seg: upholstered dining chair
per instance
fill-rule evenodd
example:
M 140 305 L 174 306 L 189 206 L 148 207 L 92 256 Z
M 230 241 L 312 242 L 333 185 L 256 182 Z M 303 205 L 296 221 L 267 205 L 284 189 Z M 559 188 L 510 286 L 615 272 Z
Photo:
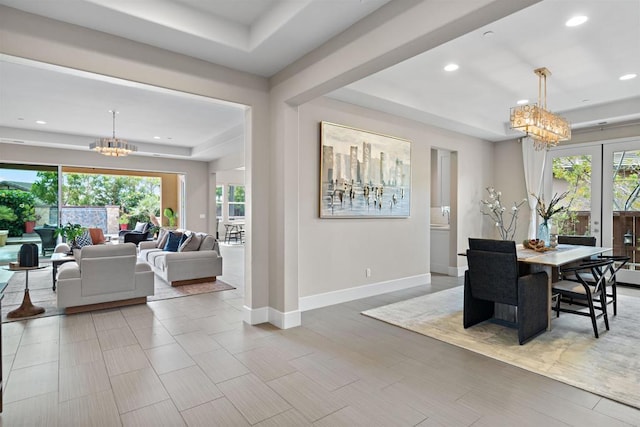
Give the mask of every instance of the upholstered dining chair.
M 464 295 L 463 325 L 465 329 L 494 317 L 495 303 L 501 303 L 517 307 L 516 321 L 519 343 L 523 344 L 546 330 L 548 314 L 547 305 L 547 284 L 548 276 L 544 271 L 519 277 L 515 242 L 483 239 L 469 239 L 470 248 L 467 252 L 468 269 L 465 274 Z
M 554 309 L 559 317 L 560 312 L 565 312 L 590 317 L 595 337 L 599 337 L 597 322 L 597 318 L 603 317 L 604 319 L 606 330 L 609 330 L 605 287 L 606 279 L 604 272 L 609 268 L 613 261 L 609 259 L 598 259 L 600 260 L 590 261 L 577 266 L 567 268 L 565 271 L 574 275 L 577 280 L 563 280 L 553 283 L 552 288 L 552 292 L 559 295 L 556 305 Z M 588 282 L 585 277 L 592 278 L 594 282 Z M 580 309 L 584 307 L 588 307 L 588 313 Z M 579 306 L 578 309 L 566 307 L 565 306 Z M 598 315 L 596 309 L 601 312 Z

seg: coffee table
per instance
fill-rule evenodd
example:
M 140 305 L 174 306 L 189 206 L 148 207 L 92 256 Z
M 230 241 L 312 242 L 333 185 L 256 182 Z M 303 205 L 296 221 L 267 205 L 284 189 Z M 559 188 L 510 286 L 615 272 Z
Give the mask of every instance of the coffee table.
M 28 283 L 29 275 L 29 271 L 46 268 L 46 266 L 36 266 L 34 267 L 9 267 L 5 269 L 15 272 L 19 272 L 24 271 L 26 275 L 25 278 L 25 291 L 22 303 L 20 307 L 7 313 L 7 318 L 16 318 L 33 316 L 45 312 L 45 308 L 34 306 L 30 299 Z
M 51 255 L 51 262 L 53 267 L 52 271 L 53 281 L 53 288 L 52 286 L 53 291 L 56 291 L 56 282 L 58 266 L 67 262 L 75 261 L 75 259 L 72 255 L 68 255 L 65 253 L 55 253 Z

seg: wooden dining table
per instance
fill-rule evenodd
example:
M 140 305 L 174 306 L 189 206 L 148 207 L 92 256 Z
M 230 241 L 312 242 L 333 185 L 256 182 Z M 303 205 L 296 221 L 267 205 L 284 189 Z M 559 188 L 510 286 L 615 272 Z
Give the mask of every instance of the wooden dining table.
M 551 330 L 552 306 L 552 283 L 558 280 L 560 267 L 571 264 L 586 258 L 613 250 L 606 247 L 571 245 L 561 244 L 551 250 L 540 252 L 526 248 L 520 243 L 516 247 L 518 261 L 524 265 L 528 265 L 532 273 L 543 271 L 547 273 L 548 277 L 548 321 L 547 330 Z

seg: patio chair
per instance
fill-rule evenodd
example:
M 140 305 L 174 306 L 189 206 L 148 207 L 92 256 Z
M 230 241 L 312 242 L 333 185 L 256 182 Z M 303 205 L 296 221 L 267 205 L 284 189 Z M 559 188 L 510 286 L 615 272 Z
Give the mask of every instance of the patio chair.
M 599 317 L 604 317 L 606 330 L 609 330 L 609 324 L 608 320 L 605 283 L 607 279 L 604 273 L 614 261 L 610 259 L 600 259 L 595 261 L 592 261 L 564 270 L 575 275 L 577 280 L 563 280 L 553 283 L 553 287 L 552 292 L 559 295 L 556 305 L 554 309 L 558 318 L 561 312 L 565 312 L 590 317 L 591 319 L 595 338 L 599 338 L 598 328 L 595 320 Z M 565 307 L 562 305 L 576 306 L 581 307 L 578 309 Z M 595 279 L 591 284 L 586 278 Z M 583 311 L 584 306 L 588 308 L 588 312 Z M 602 312 L 596 315 L 596 310 Z
M 519 277 L 515 242 L 478 239 L 469 239 L 469 245 L 471 249 L 467 250 L 467 258 L 469 269 L 465 272 L 463 323 L 465 329 L 494 317 L 495 303 L 505 304 L 517 307 L 516 322 L 519 343 L 522 345 L 546 330 L 548 318 L 547 303 L 547 292 L 548 276 L 544 271 Z
M 42 256 L 46 256 L 46 252 L 49 251 L 53 253 L 55 249 L 57 241 L 55 234 L 57 227 L 45 224 L 44 226 L 34 228 L 34 232 L 38 234 L 42 242 L 41 246 L 42 248 Z

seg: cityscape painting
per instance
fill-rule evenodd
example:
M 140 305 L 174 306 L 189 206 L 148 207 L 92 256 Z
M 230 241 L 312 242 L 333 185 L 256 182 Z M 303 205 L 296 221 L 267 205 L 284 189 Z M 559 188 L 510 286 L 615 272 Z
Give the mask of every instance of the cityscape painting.
M 321 122 L 320 191 L 320 218 L 405 218 L 410 216 L 411 185 L 411 143 L 407 140 L 366 131 L 323 121 Z

